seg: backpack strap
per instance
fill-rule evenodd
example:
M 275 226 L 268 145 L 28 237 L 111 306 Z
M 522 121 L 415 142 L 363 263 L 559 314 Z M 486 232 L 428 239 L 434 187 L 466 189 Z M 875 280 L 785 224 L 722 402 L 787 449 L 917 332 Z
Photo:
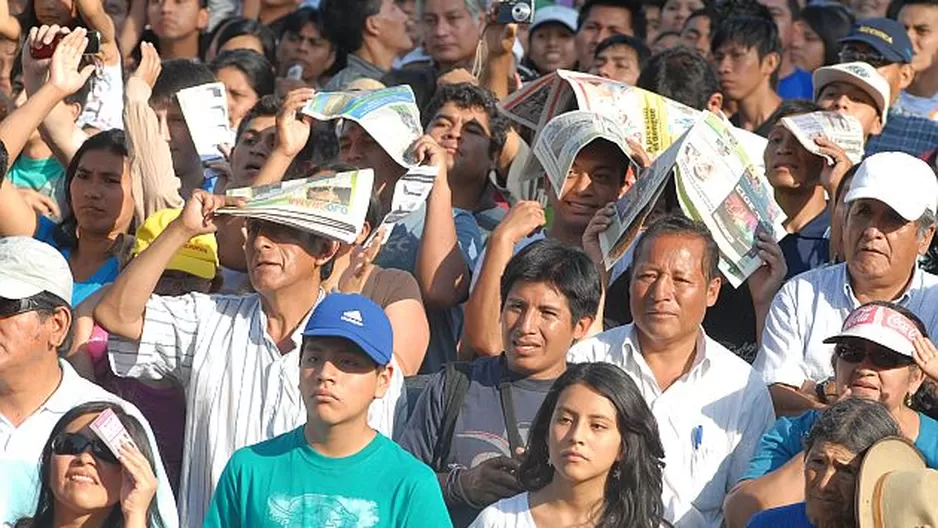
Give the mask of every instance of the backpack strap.
M 436 472 L 447 472 L 446 462 L 450 452 L 456 421 L 469 388 L 469 374 L 470 364 L 466 362 L 452 362 L 445 365 L 443 379 L 444 391 L 442 416 L 436 444 L 433 451 L 434 455 L 432 466 Z

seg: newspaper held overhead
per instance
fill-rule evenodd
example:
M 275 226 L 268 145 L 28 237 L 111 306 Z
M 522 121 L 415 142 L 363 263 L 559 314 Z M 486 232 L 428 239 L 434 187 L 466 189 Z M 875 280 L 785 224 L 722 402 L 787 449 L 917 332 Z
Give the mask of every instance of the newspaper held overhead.
M 216 160 L 223 157 L 220 149 L 222 145 L 234 146 L 235 142 L 235 133 L 231 130 L 228 111 L 226 86 L 220 82 L 214 82 L 180 90 L 176 96 L 197 152 L 203 162 Z
M 354 242 L 362 228 L 369 204 L 375 175 L 371 169 L 359 170 L 253 187 L 230 189 L 225 195 L 247 199 L 243 205 L 219 208 L 218 213 L 264 220 L 334 239 L 350 244 Z
M 658 158 L 647 173 L 638 178 L 637 182 L 617 204 L 617 218 L 600 240 L 607 267 L 612 267 L 635 237 L 643 222 L 673 177 L 678 201 L 685 215 L 706 224 L 716 241 L 721 253 L 720 270 L 733 287 L 737 287 L 762 264 L 756 245 L 757 232 L 766 231 L 779 241 L 786 233 L 782 224 L 786 217 L 775 201 L 771 189 L 762 172 L 758 171 L 728 125 L 715 115 L 708 114 Z
M 384 233 L 381 241 L 382 245 L 387 241 L 395 224 L 422 206 L 425 202 L 431 191 L 438 172 L 437 166 L 417 166 L 412 168 L 396 182 L 392 199 L 391 209 L 385 216 L 379 226 L 372 226 L 372 231 L 363 245 L 367 247 L 371 244 L 380 229 L 384 228 Z
M 848 158 L 853 164 L 861 163 L 864 153 L 864 135 L 861 123 L 854 117 L 835 112 L 819 111 L 788 117 L 782 118 L 781 124 L 790 131 L 804 148 L 810 152 L 825 159 L 829 165 L 833 165 L 835 161 L 828 156 L 821 153 L 820 149 L 814 140 L 820 137 L 828 139 L 844 150 Z

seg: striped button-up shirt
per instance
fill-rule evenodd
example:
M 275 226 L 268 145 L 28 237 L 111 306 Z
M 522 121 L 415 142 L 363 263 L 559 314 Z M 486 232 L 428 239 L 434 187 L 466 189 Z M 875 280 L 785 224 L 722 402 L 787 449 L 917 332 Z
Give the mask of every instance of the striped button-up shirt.
M 283 354 L 267 333 L 267 318 L 257 294 L 242 296 L 192 294 L 177 297 L 152 296 L 147 304 L 143 331 L 139 343 L 111 337 L 109 355 L 113 371 L 120 376 L 150 379 L 175 378 L 185 388 L 187 404 L 184 455 L 179 496 L 180 526 L 189 527 L 202 526 L 216 483 L 230 457 L 237 449 L 263 441 L 296 428 L 306 422 L 306 411 L 299 389 L 299 352 L 308 313 L 291 336 L 294 348 Z M 394 414 L 406 403 L 402 397 L 403 377 L 396 368 L 391 388 L 385 396 L 373 403 L 369 413 L 369 424 L 391 438 Z

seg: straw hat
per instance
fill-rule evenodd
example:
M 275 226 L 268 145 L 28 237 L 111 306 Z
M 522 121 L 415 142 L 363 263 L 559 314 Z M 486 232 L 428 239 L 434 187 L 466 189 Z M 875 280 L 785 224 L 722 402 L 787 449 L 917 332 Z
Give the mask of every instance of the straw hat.
M 857 483 L 857 514 L 858 528 L 908 528 L 925 525 L 938 526 L 938 479 L 938 472 L 926 468 L 925 460 L 913 444 L 904 438 L 893 437 L 879 441 L 868 450 L 862 462 Z

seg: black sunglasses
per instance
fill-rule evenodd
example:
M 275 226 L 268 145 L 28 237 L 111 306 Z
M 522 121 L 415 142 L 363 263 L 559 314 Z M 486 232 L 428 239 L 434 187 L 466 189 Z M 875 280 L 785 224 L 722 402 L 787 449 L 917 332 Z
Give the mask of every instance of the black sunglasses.
M 52 442 L 52 452 L 57 455 L 77 455 L 88 450 L 96 459 L 113 464 L 118 464 L 119 462 L 117 458 L 102 440 L 98 439 L 90 439 L 81 434 L 75 433 L 62 433 Z
M 881 68 L 892 64 L 895 62 L 887 59 L 877 52 L 860 51 L 852 49 L 844 49 L 839 52 L 839 60 L 841 63 L 854 62 L 863 62 L 868 64 L 874 68 Z
M 37 310 L 49 311 L 55 308 L 34 298 L 16 299 L 9 299 L 0 297 L 0 318 L 5 318 L 24 313 Z
M 878 347 L 868 352 L 862 347 L 844 344 L 838 344 L 835 348 L 835 353 L 838 358 L 850 363 L 857 364 L 862 362 L 867 357 L 874 366 L 885 369 L 891 369 L 903 366 L 909 366 L 914 362 L 913 358 L 897 353 L 887 349 Z

